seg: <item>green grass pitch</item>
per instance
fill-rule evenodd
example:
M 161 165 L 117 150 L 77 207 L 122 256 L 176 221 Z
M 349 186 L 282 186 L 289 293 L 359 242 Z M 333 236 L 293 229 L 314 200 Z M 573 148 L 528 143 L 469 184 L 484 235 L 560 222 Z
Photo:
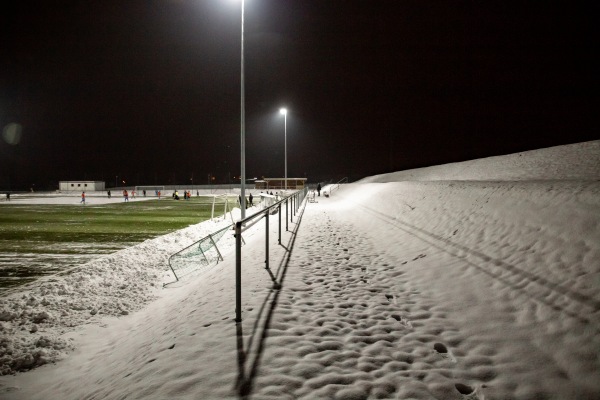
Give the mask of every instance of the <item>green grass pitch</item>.
M 100 254 L 108 254 L 151 238 L 166 234 L 211 218 L 212 197 L 192 197 L 191 199 L 178 201 L 171 199 L 136 201 L 102 205 L 3 205 L 0 209 L 0 292 L 5 288 L 19 285 L 35 279 L 40 276 L 55 273 L 88 261 Z M 215 216 L 222 216 L 224 209 L 224 199 L 217 199 L 215 206 Z M 235 206 L 237 199 L 233 196 L 229 200 L 229 210 Z

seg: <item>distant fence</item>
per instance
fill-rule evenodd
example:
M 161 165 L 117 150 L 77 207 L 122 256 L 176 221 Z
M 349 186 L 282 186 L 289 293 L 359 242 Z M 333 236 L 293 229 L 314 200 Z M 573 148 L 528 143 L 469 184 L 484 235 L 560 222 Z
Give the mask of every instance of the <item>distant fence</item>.
M 116 189 L 121 190 L 125 189 L 129 190 L 138 186 L 152 186 L 161 187 L 165 190 L 171 190 L 169 191 L 178 190 L 194 190 L 223 190 L 238 189 L 242 186 L 239 183 L 235 184 L 217 184 L 211 185 L 203 184 L 185 184 L 175 185 L 169 184 L 165 185 L 161 184 L 151 185 L 153 184 L 141 185 L 123 185 L 108 187 L 105 189 L 116 190 Z M 247 183 L 247 188 L 249 185 Z M 251 186 L 254 188 L 254 185 Z
M 221 229 L 204 237 L 185 248 L 170 256 L 168 262 L 176 280 L 172 282 L 166 283 L 163 286 L 179 281 L 183 277 L 189 274 L 209 268 L 213 263 L 217 265 L 219 261 L 223 261 L 223 258 L 217 247 L 217 243 L 221 237 L 231 230 L 233 225 L 229 225 Z

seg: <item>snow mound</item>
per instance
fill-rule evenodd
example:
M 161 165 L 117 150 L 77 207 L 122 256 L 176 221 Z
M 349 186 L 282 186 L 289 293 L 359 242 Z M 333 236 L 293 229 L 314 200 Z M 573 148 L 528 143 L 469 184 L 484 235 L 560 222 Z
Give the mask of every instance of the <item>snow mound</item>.
M 572 179 L 583 180 L 597 180 L 600 176 L 600 140 L 529 151 L 507 155 L 484 158 L 473 160 L 377 175 L 365 178 L 359 183 L 379 183 L 409 181 L 459 180 L 481 180 L 485 181 L 504 180 L 551 180 L 555 179 L 568 180 Z

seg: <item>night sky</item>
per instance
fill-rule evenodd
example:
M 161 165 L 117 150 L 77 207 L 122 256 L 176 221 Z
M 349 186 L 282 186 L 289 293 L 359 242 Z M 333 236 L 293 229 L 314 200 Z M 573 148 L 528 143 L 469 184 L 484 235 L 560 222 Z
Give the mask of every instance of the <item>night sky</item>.
M 284 173 L 284 119 L 278 108 L 287 106 L 288 177 L 306 177 L 311 182 L 348 177 L 352 180 L 375 174 L 599 139 L 598 24 L 593 2 L 542 1 L 246 0 L 245 9 L 246 177 L 281 177 Z M 56 189 L 59 180 L 105 180 L 110 187 L 125 180 L 128 185 L 208 183 L 209 174 L 215 177 L 214 183 L 234 182 L 240 174 L 240 32 L 241 2 L 232 0 L 107 0 L 99 1 L 12 1 L 1 6 L 0 71 L 0 189 Z

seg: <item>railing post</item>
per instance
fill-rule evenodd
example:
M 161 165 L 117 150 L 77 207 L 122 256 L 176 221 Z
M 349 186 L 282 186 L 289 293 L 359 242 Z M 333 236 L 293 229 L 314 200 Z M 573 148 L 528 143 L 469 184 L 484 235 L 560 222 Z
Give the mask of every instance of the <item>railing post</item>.
M 288 230 L 288 199 L 290 198 L 286 198 L 286 233 Z
M 236 251 L 236 316 L 235 321 L 238 323 L 242 321 L 241 312 L 241 255 L 241 230 L 242 224 L 239 220 L 235 225 Z
M 279 204 L 278 207 L 278 216 L 279 220 L 278 227 L 279 227 L 278 232 L 278 244 L 281 244 L 281 204 Z
M 269 212 L 267 211 L 265 215 L 266 226 L 265 243 L 265 268 L 269 270 Z

